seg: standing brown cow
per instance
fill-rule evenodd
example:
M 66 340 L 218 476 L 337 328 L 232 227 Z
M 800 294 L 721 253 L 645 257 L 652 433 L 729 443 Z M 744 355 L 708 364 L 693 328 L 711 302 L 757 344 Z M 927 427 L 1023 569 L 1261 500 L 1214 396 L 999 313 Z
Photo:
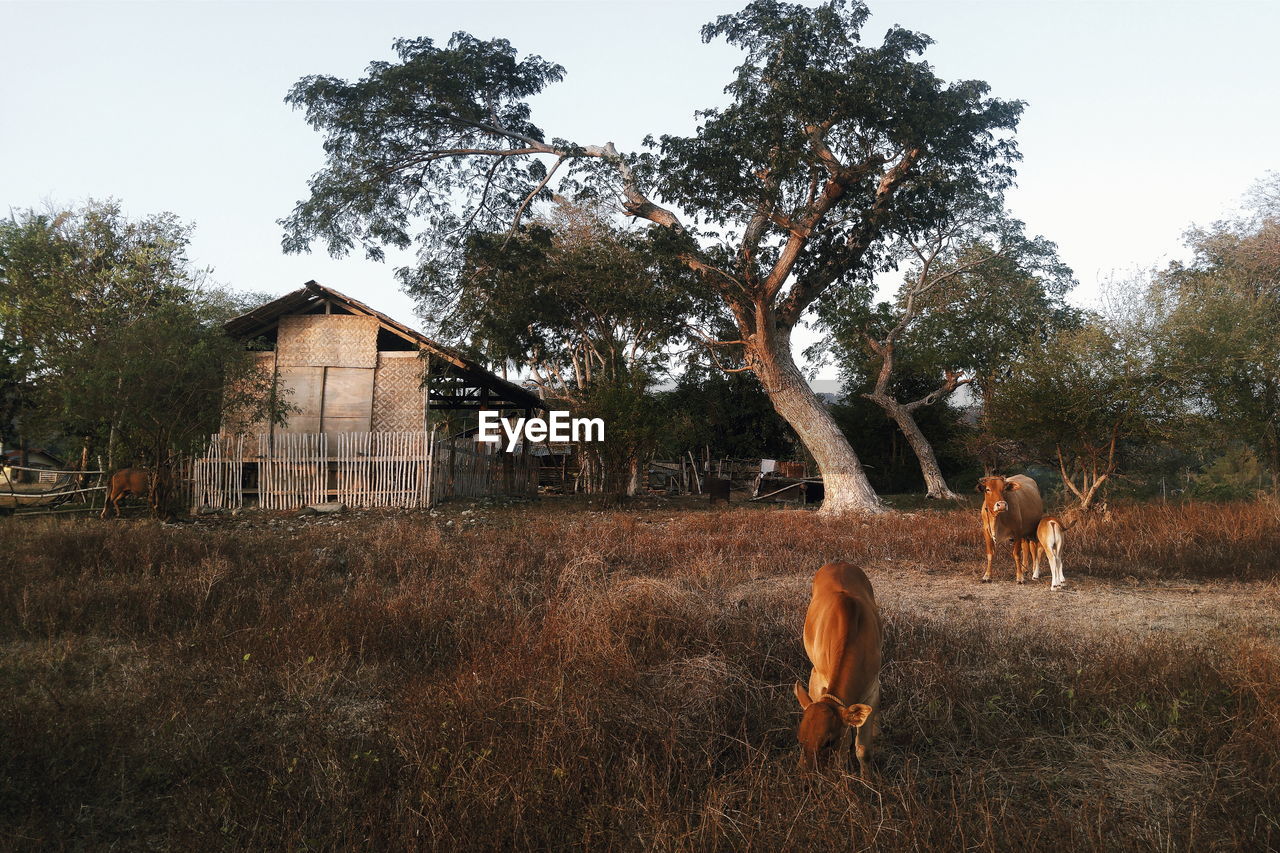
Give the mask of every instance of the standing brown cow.
M 880 617 L 870 581 L 859 567 L 849 563 L 830 563 L 820 568 L 814 576 L 811 601 L 806 616 L 803 637 L 806 652 L 813 666 L 807 689 L 797 680 L 794 690 L 803 712 L 798 733 L 803 752 L 802 766 L 818 770 L 834 749 L 846 726 L 855 729 L 851 747 L 863 776 L 871 774 L 871 748 L 878 724 L 882 635 Z
M 109 509 L 113 509 L 117 518 L 120 514 L 119 502 L 123 497 L 132 496 L 147 499 L 153 512 L 158 515 L 162 514 L 163 500 L 160 481 L 154 478 L 152 472 L 142 468 L 124 468 L 113 473 L 108 483 L 104 507 L 100 517 L 105 519 Z
M 1051 589 L 1059 591 L 1065 584 L 1061 559 L 1064 526 L 1054 517 L 1044 516 L 1042 499 L 1035 481 L 1023 474 L 1008 477 L 990 476 L 980 479 L 977 488 L 984 496 L 981 514 L 987 562 L 982 582 L 990 582 L 996 542 L 1011 543 L 1017 583 L 1022 584 L 1027 566 L 1033 568 L 1033 579 L 1038 579 L 1041 552 L 1047 555 L 1052 575 Z

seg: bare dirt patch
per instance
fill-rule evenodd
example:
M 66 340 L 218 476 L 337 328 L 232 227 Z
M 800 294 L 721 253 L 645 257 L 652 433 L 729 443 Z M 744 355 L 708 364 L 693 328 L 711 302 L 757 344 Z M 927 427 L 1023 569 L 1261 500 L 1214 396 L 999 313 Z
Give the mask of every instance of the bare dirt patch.
M 1056 592 L 1050 591 L 1047 569 L 1039 580 L 1016 585 L 1010 567 L 990 583 L 980 583 L 981 561 L 975 558 L 971 571 L 942 570 L 888 560 L 869 567 L 881 603 L 890 608 L 946 616 L 975 612 L 983 619 L 1025 628 L 1041 626 L 1046 633 L 1063 635 L 1116 633 L 1135 637 L 1166 632 L 1194 644 L 1220 644 L 1223 635 L 1239 638 L 1256 637 L 1280 646 L 1280 585 L 1274 580 L 1243 582 L 1212 580 L 1134 582 L 1103 580 L 1073 575 L 1067 560 L 1068 587 Z

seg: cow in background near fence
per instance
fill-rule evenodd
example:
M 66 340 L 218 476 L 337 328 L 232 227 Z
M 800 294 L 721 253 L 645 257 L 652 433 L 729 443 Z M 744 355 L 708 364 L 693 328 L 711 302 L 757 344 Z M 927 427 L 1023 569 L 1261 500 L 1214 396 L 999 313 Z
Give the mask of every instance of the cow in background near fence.
M 169 513 L 166 500 L 165 477 L 149 470 L 140 468 L 124 468 L 113 473 L 108 482 L 103 510 L 99 518 L 106 519 L 109 508 L 114 510 L 115 516 L 120 517 L 119 501 L 125 497 L 132 496 L 146 499 L 153 513 L 159 517 L 169 517 Z

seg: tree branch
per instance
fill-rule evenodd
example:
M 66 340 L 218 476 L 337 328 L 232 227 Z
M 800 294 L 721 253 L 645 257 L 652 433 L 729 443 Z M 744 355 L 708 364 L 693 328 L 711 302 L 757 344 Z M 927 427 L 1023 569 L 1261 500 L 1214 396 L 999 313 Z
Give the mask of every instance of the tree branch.
M 562 155 L 555 162 L 539 184 L 527 195 L 519 206 L 515 214 L 509 231 L 503 246 L 505 247 L 515 233 L 526 209 L 533 200 L 547 185 L 556 171 L 566 158 Z
M 899 186 L 907 179 L 912 168 L 923 154 L 923 149 L 918 147 L 907 150 L 898 162 L 886 172 L 878 184 L 874 200 L 861 224 L 847 240 L 842 251 L 838 251 L 824 264 L 807 277 L 795 281 L 777 312 L 779 321 L 789 326 L 797 325 L 804 311 L 843 271 L 860 260 L 879 234 L 890 203 Z M 855 174 L 874 167 L 875 158 L 852 170 Z
M 945 382 L 926 395 L 916 400 L 902 405 L 909 412 L 913 412 L 920 408 L 932 405 L 940 399 L 948 396 L 960 387 L 964 385 L 970 384 L 974 381 L 974 377 L 962 378 L 960 371 L 945 371 Z

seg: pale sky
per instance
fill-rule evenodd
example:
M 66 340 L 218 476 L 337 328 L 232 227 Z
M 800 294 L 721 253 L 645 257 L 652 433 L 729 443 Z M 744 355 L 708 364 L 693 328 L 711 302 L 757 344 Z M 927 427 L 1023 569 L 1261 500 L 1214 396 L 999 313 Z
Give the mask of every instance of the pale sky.
M 313 278 L 418 326 L 411 300 L 397 289 L 390 264 L 329 258 L 320 245 L 312 255 L 284 256 L 277 223 L 306 192 L 306 180 L 322 164 L 321 137 L 281 100 L 292 84 L 309 73 L 356 78 L 373 59 L 392 59 L 393 38 L 428 36 L 443 44 L 455 30 L 509 39 L 521 54 L 536 53 L 567 68 L 567 78 L 535 99 L 533 119 L 548 135 L 636 150 L 645 133 L 689 132 L 695 110 L 721 103 L 739 54 L 722 43 L 702 45 L 699 26 L 746 3 L 716 2 L 350 2 L 0 2 L 0 211 L 116 197 L 134 217 L 168 210 L 197 225 L 191 255 L 218 280 L 244 290 L 284 293 Z M 936 40 L 926 56 L 942 78 L 988 80 L 995 95 L 1029 102 L 1018 136 L 1024 157 L 1010 205 L 1030 230 L 1054 240 L 1082 284 L 1073 301 L 1088 304 L 1101 281 L 1179 257 L 1182 231 L 1231 213 L 1250 184 L 1280 164 L 1280 64 L 1274 61 L 1280 2 L 1022 2 L 1021 1 L 875 2 L 863 40 L 874 45 L 893 23 L 926 33 Z

